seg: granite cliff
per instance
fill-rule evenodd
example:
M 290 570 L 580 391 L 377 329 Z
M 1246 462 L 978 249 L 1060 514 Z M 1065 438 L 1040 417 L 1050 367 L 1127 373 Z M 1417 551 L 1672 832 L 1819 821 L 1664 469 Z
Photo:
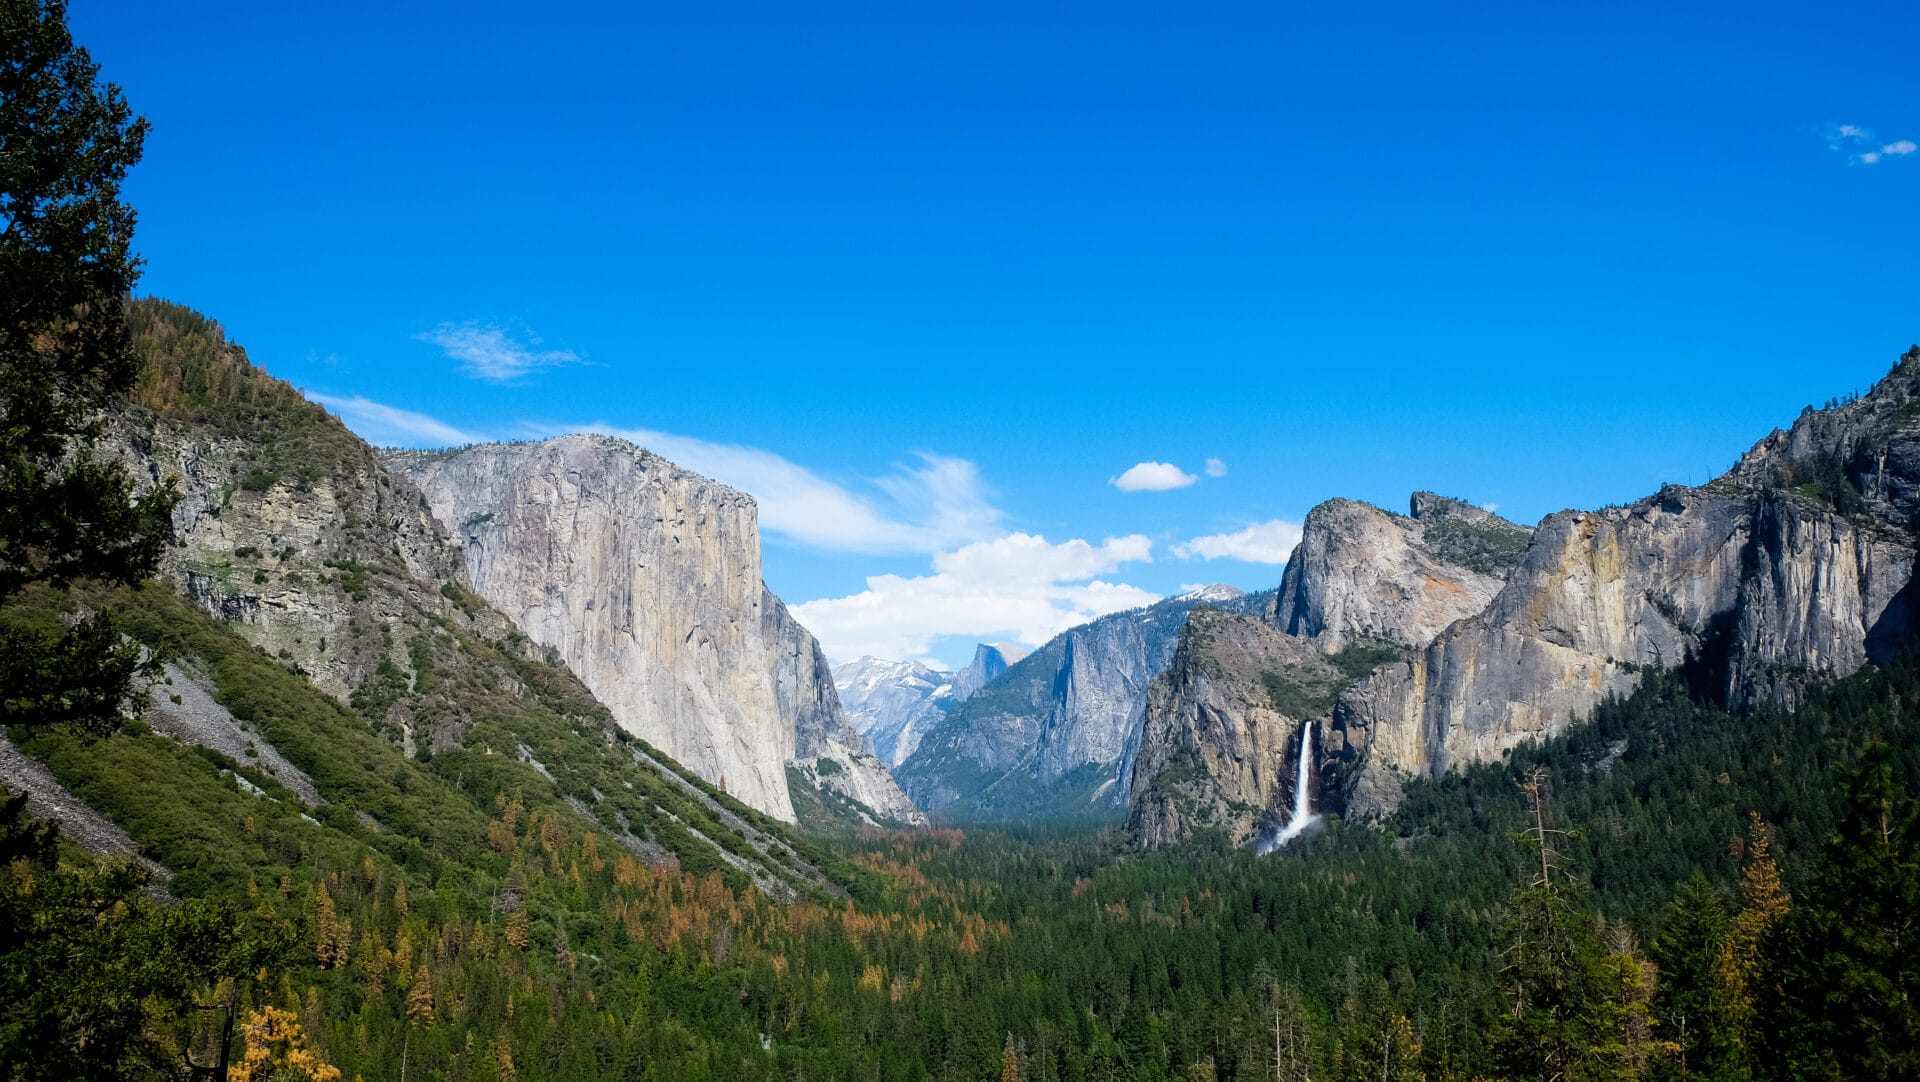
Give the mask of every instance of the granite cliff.
M 1277 593 L 1264 609 L 1266 625 L 1198 608 L 1181 634 L 1174 664 L 1155 683 L 1146 703 L 1143 743 L 1133 767 L 1130 823 L 1145 845 L 1184 839 L 1197 829 L 1218 829 L 1241 843 L 1274 826 L 1293 804 L 1298 744 L 1303 721 L 1323 727 L 1341 691 L 1427 644 L 1447 626 L 1484 608 L 1526 546 L 1530 531 L 1469 504 L 1423 492 L 1414 494 L 1405 516 L 1352 500 L 1329 500 L 1310 511 Z M 1324 761 L 1326 740 L 1315 741 Z
M 1200 607 L 1190 614 L 1169 667 L 1152 681 L 1144 713 L 1143 737 L 1133 766 L 1130 827 L 1148 846 L 1183 839 L 1205 830 L 1219 830 L 1235 845 L 1246 844 L 1275 827 L 1292 801 L 1303 721 L 1324 713 L 1347 678 L 1338 664 L 1307 639 L 1285 633 L 1257 617 Z
M 576 435 L 536 443 L 484 445 L 447 452 L 389 452 L 387 462 L 422 490 L 432 514 L 460 542 L 470 586 L 579 675 L 625 727 L 748 804 L 786 821 L 795 817 L 787 767 L 856 803 L 878 821 L 920 821 L 917 812 L 847 724 L 818 645 L 761 582 L 756 506 L 750 497 L 680 468 L 644 450 L 608 437 Z
M 1453 626 L 1422 651 L 1341 697 L 1326 748 L 1339 762 L 1354 813 L 1375 814 L 1396 806 L 1401 776 L 1438 774 L 1455 765 L 1497 758 L 1522 741 L 1558 731 L 1583 718 L 1604 696 L 1626 691 L 1647 667 L 1684 667 L 1700 690 L 1736 709 L 1797 700 L 1809 684 L 1890 656 L 1911 623 L 1915 512 L 1920 509 L 1920 350 L 1915 350 L 1864 397 L 1804 411 L 1793 427 L 1761 439 L 1728 474 L 1700 488 L 1672 486 L 1625 507 L 1559 513 L 1542 521 L 1516 570 L 1484 611 Z
M 220 859 L 257 844 L 254 828 L 305 847 L 358 846 L 372 859 L 459 859 L 496 849 L 483 827 L 509 800 L 576 834 L 589 830 L 653 867 L 721 875 L 779 898 L 841 894 L 774 821 L 713 788 L 625 730 L 571 671 L 467 587 L 463 556 L 416 488 L 323 409 L 254 366 L 215 322 L 176 304 L 143 299 L 128 306 L 140 376 L 128 403 L 113 414 L 102 452 L 122 458 L 142 489 L 170 483 L 181 493 L 159 583 L 105 600 L 123 607 L 130 634 L 171 658 L 142 719 L 158 743 L 121 733 L 99 747 L 149 752 L 153 771 L 123 773 L 104 786 L 94 751 L 45 764 L 60 777 L 35 777 L 30 763 L 0 762 L 8 782 L 75 811 L 57 786 L 71 786 L 195 890 L 208 883 L 203 843 L 234 827 Z M 207 823 L 204 835 L 136 812 L 157 790 L 181 794 L 181 821 Z M 243 816 L 209 811 L 208 786 L 250 801 Z
M 1312 511 L 1267 618 L 1284 637 L 1268 640 L 1207 625 L 1151 697 L 1134 783 L 1133 821 L 1147 845 L 1173 840 L 1204 824 L 1244 840 L 1292 798 L 1260 755 L 1285 742 L 1297 715 L 1274 706 L 1320 678 L 1297 647 L 1311 644 L 1341 671 L 1337 693 L 1301 707 L 1318 728 L 1317 801 L 1351 815 L 1376 816 L 1396 808 L 1404 779 L 1500 758 L 1517 745 L 1577 725 L 1606 696 L 1627 692 L 1651 668 L 1679 669 L 1698 691 L 1736 710 L 1797 701 L 1810 684 L 1888 657 L 1913 626 L 1916 512 L 1920 512 L 1920 350 L 1913 350 L 1868 395 L 1805 410 L 1792 427 L 1761 439 L 1727 474 L 1702 487 L 1671 486 L 1625 507 L 1555 513 L 1530 532 L 1463 503 L 1417 493 L 1407 517 L 1336 499 Z M 1280 697 L 1262 701 L 1256 684 Z M 1280 727 L 1254 739 L 1257 726 Z

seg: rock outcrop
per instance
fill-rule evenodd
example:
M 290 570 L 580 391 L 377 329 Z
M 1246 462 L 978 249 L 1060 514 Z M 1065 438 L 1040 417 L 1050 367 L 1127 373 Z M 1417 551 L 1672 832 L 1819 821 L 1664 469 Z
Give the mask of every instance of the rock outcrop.
M 1438 774 L 1454 766 L 1496 758 L 1520 742 L 1555 733 L 1584 718 L 1604 696 L 1630 689 L 1645 667 L 1687 666 L 1695 682 L 1738 710 L 1766 701 L 1793 702 L 1812 681 L 1850 672 L 1872 658 L 1888 656 L 1911 627 L 1915 511 L 1920 508 L 1920 351 L 1913 351 L 1865 398 L 1804 413 L 1790 431 L 1773 433 L 1749 451 L 1729 474 L 1700 489 L 1673 486 L 1627 507 L 1552 515 L 1540 525 L 1518 568 L 1484 611 L 1455 625 L 1403 664 L 1388 667 L 1341 698 L 1326 748 L 1346 777 L 1352 811 L 1375 815 L 1396 806 L 1401 776 Z
M 787 764 L 812 787 L 836 795 L 838 805 L 870 825 L 926 825 L 926 819 L 894 781 L 886 765 L 869 749 L 842 709 L 831 668 L 817 641 L 770 591 L 762 593 L 763 633 L 773 649 L 772 668 L 778 716 L 793 727 L 793 752 Z
M 1147 699 L 1141 749 L 1133 767 L 1131 822 L 1142 843 L 1152 845 L 1181 839 L 1200 829 L 1219 829 L 1241 842 L 1268 828 L 1291 806 L 1295 761 L 1277 773 L 1268 755 L 1281 747 L 1296 750 L 1304 721 L 1324 728 L 1339 693 L 1376 670 L 1424 647 L 1452 623 L 1479 612 L 1495 596 L 1528 542 L 1529 530 L 1464 502 L 1423 492 L 1414 494 L 1405 517 L 1352 500 L 1329 500 L 1310 511 L 1278 592 L 1265 610 L 1265 633 L 1196 610 L 1181 638 L 1177 659 Z M 1315 745 L 1322 764 L 1339 761 L 1322 738 Z
M 1027 655 L 1029 651 L 1016 643 L 976 643 L 975 657 L 972 662 L 955 673 L 953 679 L 953 697 L 955 702 L 964 702 Z
M 1134 763 L 1130 826 L 1142 843 L 1151 846 L 1185 839 L 1204 831 L 1221 831 L 1234 844 L 1246 844 L 1278 827 L 1293 801 L 1303 723 L 1326 712 L 1347 676 L 1311 641 L 1289 634 L 1256 617 L 1200 607 L 1189 616 L 1171 665 L 1151 683 L 1140 752 Z
M 787 776 L 788 763 L 829 757 L 845 769 L 821 775 L 841 777 L 884 819 L 913 819 L 915 813 L 845 721 L 818 646 L 762 585 L 756 506 L 751 498 L 614 438 L 580 435 L 527 444 L 477 446 L 443 453 L 392 452 L 387 460 L 424 491 L 431 513 L 463 544 L 467 577 L 473 589 L 572 668 L 628 729 L 751 806 L 790 822 L 795 816 Z
M 1359 640 L 1382 640 L 1413 647 L 1424 646 L 1451 623 L 1484 610 L 1527 545 L 1530 531 L 1472 505 L 1422 492 L 1413 495 L 1409 516 L 1394 515 L 1369 504 L 1339 498 L 1314 507 L 1304 523 L 1302 538 L 1288 562 L 1268 618 L 1288 634 L 1313 639 L 1325 652 L 1334 653 Z

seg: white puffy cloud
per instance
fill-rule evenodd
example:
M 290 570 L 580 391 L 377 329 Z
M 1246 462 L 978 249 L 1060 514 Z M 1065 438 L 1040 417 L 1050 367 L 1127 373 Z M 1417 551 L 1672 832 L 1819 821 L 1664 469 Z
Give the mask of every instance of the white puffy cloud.
M 1213 478 L 1218 478 L 1226 476 L 1228 471 L 1226 463 L 1218 457 L 1211 457 L 1206 460 L 1204 471 L 1207 476 Z
M 486 438 L 466 432 L 425 414 L 390 406 L 358 396 L 345 397 L 308 393 L 308 398 L 338 415 L 346 426 L 367 441 L 376 445 L 414 447 L 445 447 L 481 442 Z
M 973 461 L 921 452 L 917 464 L 897 466 L 892 474 L 871 481 L 877 493 L 870 495 L 840 485 L 774 452 L 750 446 L 719 443 L 660 431 L 597 425 L 537 429 L 542 436 L 583 431 L 615 436 L 642 446 L 685 468 L 709 476 L 756 498 L 761 528 L 799 543 L 828 550 L 871 554 L 930 553 L 990 537 L 1001 529 L 1002 512 L 990 503 L 989 492 Z
M 1238 532 L 1201 536 L 1172 546 L 1173 555 L 1183 559 L 1203 559 L 1230 558 L 1252 563 L 1285 564 L 1301 538 L 1300 524 L 1278 519 L 1265 522 L 1253 524 Z
M 1014 533 L 935 554 L 932 574 L 924 576 L 879 575 L 868 578 L 865 591 L 845 597 L 820 599 L 793 606 L 796 617 L 815 634 L 830 657 L 841 659 L 866 655 L 904 659 L 921 658 L 939 636 L 1008 637 L 1034 647 L 1067 629 L 1106 614 L 1159 601 L 1157 594 L 1102 578 L 1128 563 L 1151 561 L 1152 541 L 1139 535 L 1105 539 L 1099 546 L 1077 538 L 1056 545 L 1037 535 Z
M 1915 153 L 1920 147 L 1915 141 L 1902 139 L 1885 145 L 1880 149 L 1883 154 L 1893 156 L 1904 156 Z
M 1149 461 L 1136 464 L 1118 476 L 1110 479 L 1109 483 L 1125 492 L 1146 491 L 1166 491 L 1190 486 L 1198 481 L 1198 476 L 1185 472 L 1173 464 Z
M 543 349 L 541 339 L 534 335 L 518 336 L 499 326 L 472 322 L 460 323 L 443 323 L 431 331 L 420 334 L 416 338 L 439 347 L 447 356 L 460 363 L 467 375 L 497 383 L 512 383 L 536 368 L 579 363 L 582 359 L 570 350 Z

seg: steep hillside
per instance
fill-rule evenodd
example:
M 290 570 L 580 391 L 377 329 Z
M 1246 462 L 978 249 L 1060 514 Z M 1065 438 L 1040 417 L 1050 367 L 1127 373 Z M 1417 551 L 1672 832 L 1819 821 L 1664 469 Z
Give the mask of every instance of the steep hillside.
M 916 802 L 953 820 L 1018 818 L 1035 814 L 1072 818 L 1117 818 L 1126 805 L 1150 681 L 1169 663 L 1188 613 L 1200 605 L 1229 606 L 1243 612 L 1263 612 L 1271 595 L 1244 595 L 1227 600 L 1218 590 L 1169 599 L 1141 609 L 1109 615 L 1061 634 L 1015 664 L 938 723 L 895 774 Z
M 293 696 L 302 719 L 323 711 L 310 692 L 325 693 L 338 717 L 358 719 L 366 734 L 339 728 L 336 742 L 316 752 L 367 761 L 383 743 L 420 762 L 471 752 L 523 761 L 562 790 L 569 813 L 600 822 L 644 858 L 719 867 L 754 850 L 737 830 L 701 830 L 682 799 L 630 801 L 627 789 L 569 779 L 561 731 L 609 755 L 620 747 L 611 715 L 578 680 L 466 587 L 460 556 L 410 483 L 389 473 L 373 450 L 289 386 L 262 373 L 210 320 L 177 305 L 143 300 L 130 306 L 130 319 L 143 365 L 132 405 L 116 419 L 111 438 L 116 452 L 150 483 L 173 483 L 182 493 L 163 569 L 174 588 L 297 681 L 276 680 L 275 701 Z M 170 672 L 181 686 L 166 690 L 147 717 L 155 730 L 226 757 L 261 734 L 237 723 L 222 676 L 236 655 L 228 639 L 197 623 L 169 630 L 181 610 L 149 621 L 155 637 L 180 653 Z M 312 769 L 275 766 L 297 758 L 269 738 L 244 757 L 274 786 L 339 808 L 353 805 L 318 788 Z M 780 872 L 736 866 L 782 895 L 792 891 Z M 669 757 L 654 755 L 667 775 L 680 769 Z M 165 606 L 150 587 L 141 605 Z M 621 752 L 622 772 L 636 765 Z
M 447 452 L 389 452 L 387 461 L 421 488 L 434 517 L 461 541 L 468 582 L 527 635 L 572 668 L 626 727 L 751 805 L 788 822 L 795 819 L 787 765 L 857 804 L 872 821 L 918 822 L 918 814 L 844 719 L 820 648 L 761 582 L 756 506 L 750 497 L 687 471 L 626 442 L 599 436 L 568 436 L 539 443 L 476 446 Z

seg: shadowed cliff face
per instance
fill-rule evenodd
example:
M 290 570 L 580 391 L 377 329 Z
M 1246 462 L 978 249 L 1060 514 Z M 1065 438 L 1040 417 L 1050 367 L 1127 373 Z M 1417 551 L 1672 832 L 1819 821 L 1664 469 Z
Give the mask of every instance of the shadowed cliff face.
M 1802 416 L 1791 429 L 1764 438 L 1724 477 L 1702 488 L 1672 487 L 1628 507 L 1556 514 L 1541 523 L 1519 566 L 1485 610 L 1449 628 L 1405 663 L 1388 667 L 1341 698 L 1326 749 L 1346 777 L 1354 812 L 1377 815 L 1397 805 L 1400 776 L 1441 773 L 1453 766 L 1496 758 L 1522 741 L 1557 732 L 1584 718 L 1603 697 L 1631 688 L 1641 667 L 1684 666 L 1699 688 L 1739 710 L 1764 701 L 1794 702 L 1812 680 L 1850 672 L 1872 658 L 1887 656 L 1909 627 L 1915 545 L 1911 529 L 1920 495 L 1920 354 L 1911 353 L 1869 396 Z
M 391 452 L 388 460 L 424 491 L 433 514 L 464 546 L 467 573 L 474 590 L 508 615 L 531 639 L 557 652 L 627 728 L 743 801 L 781 819 L 794 820 L 786 773 L 788 762 L 833 758 L 839 767 L 817 772 L 837 779 L 884 819 L 916 819 L 917 814 L 845 722 L 818 646 L 762 585 L 756 508 L 750 497 L 678 468 L 639 448 L 603 436 L 570 436 L 535 444 L 489 445 L 438 454 Z

